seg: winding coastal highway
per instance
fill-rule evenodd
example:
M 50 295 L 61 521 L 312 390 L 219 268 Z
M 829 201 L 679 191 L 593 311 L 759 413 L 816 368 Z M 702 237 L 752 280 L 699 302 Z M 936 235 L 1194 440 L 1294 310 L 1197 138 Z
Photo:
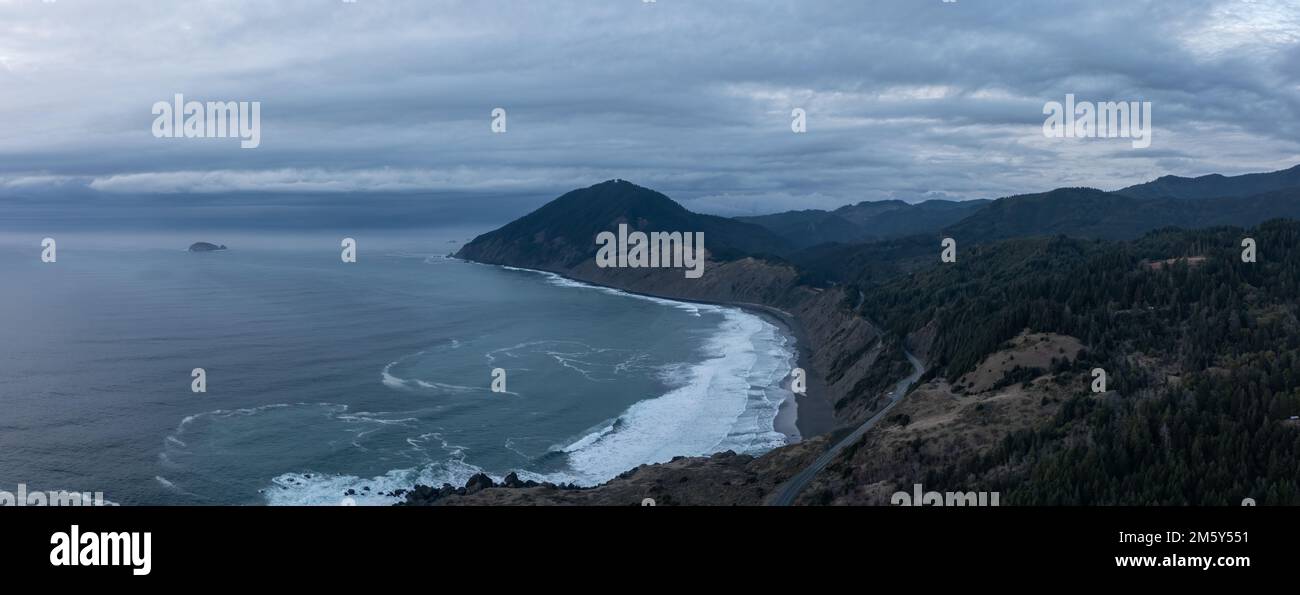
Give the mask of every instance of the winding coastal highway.
M 871 428 L 902 400 L 910 388 L 921 376 L 925 370 L 921 361 L 908 351 L 904 351 L 906 357 L 913 367 L 913 373 L 899 382 L 890 394 L 890 402 L 878 412 L 863 423 L 850 434 L 838 442 L 820 456 L 809 466 L 801 471 L 779 488 L 777 494 L 768 504 L 774 506 L 790 506 L 811 480 L 822 470 L 845 448 L 861 439 L 866 432 Z

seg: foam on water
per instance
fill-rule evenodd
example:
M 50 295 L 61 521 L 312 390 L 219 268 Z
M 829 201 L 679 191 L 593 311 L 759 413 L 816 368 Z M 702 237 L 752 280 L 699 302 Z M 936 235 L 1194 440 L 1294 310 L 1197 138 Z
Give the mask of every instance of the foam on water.
M 573 281 L 552 273 L 511 268 L 543 275 L 551 284 L 643 300 L 689 312 L 693 316 L 716 313 L 721 323 L 703 345 L 701 360 L 663 366 L 660 372 L 670 388 L 663 394 L 635 402 L 615 418 L 551 449 L 560 464 L 559 470 L 543 473 L 516 469 L 522 479 L 594 486 L 642 464 L 665 462 L 676 456 L 703 456 L 727 450 L 756 455 L 786 443 L 787 438 L 773 427 L 782 403 L 794 396 L 779 385 L 795 363 L 793 341 L 763 317 L 733 307 L 687 303 L 634 294 Z M 467 461 L 465 448 L 448 443 L 437 432 L 418 431 L 402 438 L 415 464 L 367 477 L 349 473 L 290 472 L 272 477 L 261 495 L 270 505 L 340 505 L 346 496 L 359 505 L 387 505 L 403 500 L 393 493 L 419 484 L 463 486 L 470 477 L 485 470 Z M 597 348 L 558 341 L 532 341 L 486 353 L 486 359 L 517 358 L 513 351 L 545 354 L 590 379 L 604 379 L 640 365 L 638 355 L 630 352 L 621 362 L 594 369 L 586 358 Z M 426 390 L 449 393 L 487 391 L 487 387 L 466 387 L 399 376 L 393 371 L 419 352 L 384 365 L 380 378 L 385 386 L 408 391 Z M 375 427 L 420 428 L 427 420 L 403 414 L 347 413 L 346 407 L 329 411 L 335 420 L 373 422 Z M 195 416 L 190 416 L 166 442 L 174 450 L 185 443 L 180 438 Z M 256 414 L 255 410 L 216 411 L 198 416 L 235 416 Z M 510 470 L 493 470 L 487 474 L 498 481 Z M 512 451 L 512 439 L 505 438 Z
M 394 504 L 404 500 L 404 495 L 396 495 L 401 490 L 408 490 L 417 485 L 441 486 L 447 484 L 462 486 L 475 474 L 482 473 L 482 469 L 465 461 L 465 448 L 448 442 L 440 432 L 430 432 L 405 439 L 413 450 L 428 455 L 427 446 L 431 446 L 442 454 L 442 460 L 408 468 L 393 469 L 382 475 L 365 478 L 348 474 L 286 473 L 271 479 L 271 486 L 262 491 L 268 505 L 302 505 L 323 506 L 344 504 L 365 506 Z M 504 476 L 493 476 L 494 481 L 501 481 Z
M 700 456 L 728 450 L 755 455 L 786 443 L 785 436 L 774 430 L 775 417 L 784 398 L 776 384 L 786 375 L 780 364 L 789 364 L 793 358 L 787 343 L 774 326 L 757 316 L 731 308 L 718 308 L 725 318 L 718 332 L 705 345 L 710 358 L 685 369 L 686 382 L 663 395 L 634 404 L 614 422 L 560 449 L 567 454 L 570 470 L 545 476 L 550 482 L 595 485 L 642 464 L 665 462 L 676 456 Z
M 272 485 L 263 492 L 268 505 L 306 505 L 315 506 L 344 505 L 344 498 L 351 498 L 350 503 L 363 506 L 395 504 L 404 500 L 404 496 L 393 495 L 399 490 L 408 490 L 416 485 L 440 486 L 447 483 L 461 487 L 475 474 L 483 470 L 458 459 L 452 459 L 443 462 L 415 468 L 395 469 L 383 475 L 366 479 L 351 475 L 308 473 L 286 473 L 271 479 Z
M 469 386 L 425 380 L 418 378 L 403 378 L 392 373 L 392 369 L 410 359 L 424 355 L 426 351 L 422 350 L 387 363 L 381 370 L 381 381 L 384 385 L 397 390 L 409 390 L 424 389 L 445 394 L 461 394 L 491 392 L 490 387 L 480 386 Z M 452 349 L 458 349 L 462 346 L 459 340 L 452 339 L 446 347 Z M 506 394 L 518 395 L 508 391 L 502 391 Z
M 540 481 L 595 486 L 641 464 L 665 462 L 676 456 L 702 456 L 728 450 L 757 455 L 787 443 L 786 437 L 775 430 L 774 423 L 782 402 L 794 396 L 778 385 L 796 362 L 792 342 L 773 325 L 761 317 L 737 308 L 681 302 L 631 293 L 575 281 L 550 272 L 504 267 L 544 275 L 553 285 L 599 291 L 604 293 L 644 300 L 688 311 L 697 317 L 702 312 L 717 312 L 724 318 L 718 330 L 705 344 L 707 359 L 695 364 L 669 366 L 664 375 L 679 384 L 666 394 L 634 404 L 618 418 L 555 450 L 565 453 L 569 470 L 540 475 L 520 473 Z M 463 486 L 458 476 L 446 482 Z M 398 470 L 399 474 L 408 475 L 415 470 Z M 570 363 L 557 356 L 561 365 Z

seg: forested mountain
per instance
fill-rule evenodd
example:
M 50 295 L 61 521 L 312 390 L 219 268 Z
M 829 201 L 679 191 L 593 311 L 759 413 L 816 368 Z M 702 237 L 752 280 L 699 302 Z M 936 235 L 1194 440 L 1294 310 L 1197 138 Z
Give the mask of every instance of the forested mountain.
M 1300 187 L 1241 197 L 1208 198 L 1193 201 L 1170 198 L 1142 199 L 1086 188 L 1069 188 L 999 199 L 972 216 L 943 230 L 943 234 L 957 239 L 959 243 L 978 243 L 1018 237 L 1064 235 L 1083 238 L 1132 239 L 1152 230 L 1172 226 L 1190 229 L 1224 225 L 1249 226 L 1271 219 L 1300 217 Z
M 859 224 L 865 231 L 868 240 L 884 240 L 932 232 L 964 219 L 978 212 L 993 201 L 985 199 L 963 201 L 930 200 L 910 205 L 909 208 L 884 211 Z M 855 207 L 843 207 L 835 211 L 845 217 L 844 211 Z
M 1273 172 L 1228 176 L 1213 174 L 1192 178 L 1176 176 L 1163 176 L 1151 182 L 1132 186 L 1116 191 L 1117 194 L 1138 198 L 1156 199 L 1161 198 L 1194 199 L 1224 197 L 1243 197 L 1300 187 L 1300 165 L 1288 169 Z
M 788 258 L 801 269 L 805 282 L 814 285 L 844 284 L 865 287 L 884 282 L 899 275 L 922 268 L 939 260 L 941 238 L 937 235 L 916 235 L 884 241 L 850 244 L 822 244 L 792 253 Z
M 912 205 L 899 201 L 860 202 L 831 211 L 813 210 L 795 211 L 737 219 L 767 227 L 798 250 L 827 243 L 849 245 L 899 239 L 914 235 L 932 237 L 939 233 L 966 245 L 1019 237 L 1063 235 L 1086 238 L 1133 239 L 1149 231 L 1172 225 L 1189 229 L 1223 225 L 1251 226 L 1273 218 L 1300 218 L 1300 165 L 1286 170 L 1229 177 L 1216 174 L 1192 178 L 1168 176 L 1113 192 L 1084 188 L 1061 188 L 1046 192 L 1011 196 L 995 200 L 949 201 L 933 200 Z M 841 249 L 823 248 L 815 253 L 832 255 Z M 870 255 L 876 248 L 864 249 Z
M 618 230 L 619 224 L 626 223 L 631 231 L 704 232 L 705 247 L 714 259 L 727 260 L 752 255 L 778 255 L 789 251 L 789 245 L 783 239 L 762 227 L 722 217 L 693 213 L 662 194 L 622 180 L 612 180 L 567 193 L 532 212 L 496 230 L 478 236 L 457 253 L 461 257 L 483 262 L 550 269 L 571 267 L 596 255 L 595 236 L 601 232 Z
M 803 248 L 829 242 L 858 242 L 863 240 L 863 230 L 858 226 L 833 213 L 821 210 L 811 209 L 748 217 L 737 217 L 736 220 L 761 226 L 780 236 L 795 248 Z
M 952 381 L 1025 329 L 1079 337 L 1089 348 L 1079 361 L 1054 372 L 1085 375 L 1095 366 L 1106 370 L 1111 395 L 1104 397 L 1084 392 L 1071 398 L 1047 427 L 1013 433 L 989 453 L 964 457 L 952 464 L 925 471 L 926 483 L 996 490 L 1013 504 L 1238 504 L 1243 497 L 1263 498 L 1270 504 L 1300 504 L 1300 426 L 1290 420 L 1300 409 L 1300 222 L 1275 220 L 1253 229 L 1161 230 L 1129 243 L 1058 238 L 1013 240 L 976 248 L 954 264 L 938 265 L 866 291 L 860 308 L 900 337 L 928 326 L 939 329 L 929 350 L 931 365 Z M 1257 242 L 1258 262 L 1242 262 L 1242 240 L 1248 236 Z
M 1086 239 L 1129 240 L 1163 227 L 1194 229 L 1218 226 L 1251 226 L 1273 218 L 1300 219 L 1300 187 L 1239 198 L 1214 198 L 1191 201 L 1170 198 L 1138 199 L 1088 188 L 1066 188 L 1043 193 L 1014 196 L 996 200 L 960 222 L 932 233 L 874 242 L 824 244 L 793 252 L 787 258 L 800 266 L 810 283 L 845 283 L 868 287 L 938 261 L 942 239 L 949 236 L 956 241 L 959 257 L 976 247 L 998 241 L 1017 238 L 1063 236 Z
M 932 200 L 911 204 L 898 200 L 866 201 L 841 207 L 833 211 L 813 210 L 792 211 L 753 217 L 739 217 L 738 220 L 763 226 L 784 238 L 795 248 L 804 248 L 826 243 L 856 243 L 887 240 L 939 230 L 976 212 L 991 201 L 985 200 L 956 201 Z

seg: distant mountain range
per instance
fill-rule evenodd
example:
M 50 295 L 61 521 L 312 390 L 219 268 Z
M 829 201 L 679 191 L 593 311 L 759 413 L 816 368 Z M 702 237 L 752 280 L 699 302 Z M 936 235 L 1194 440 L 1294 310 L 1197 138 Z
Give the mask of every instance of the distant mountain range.
M 849 243 L 890 239 L 935 230 L 959 221 L 979 210 L 991 201 L 987 200 L 958 201 L 932 200 L 911 204 L 897 200 L 871 202 L 867 201 L 838 208 L 833 211 L 813 210 L 792 211 L 767 215 L 737 218 L 738 220 L 762 226 L 784 238 L 795 248 L 803 248 L 827 242 Z
M 492 262 L 512 262 L 568 268 L 595 254 L 594 236 L 626 222 L 633 231 L 703 231 L 710 254 L 714 260 L 732 260 L 746 256 L 780 257 L 801 264 L 814 264 L 825 255 L 840 254 L 833 261 L 843 263 L 845 252 L 905 252 L 908 245 L 929 252 L 938 237 L 952 237 L 965 246 L 1018 237 L 1063 235 L 1077 238 L 1132 239 L 1153 230 L 1171 226 L 1191 229 L 1225 225 L 1250 226 L 1274 218 L 1300 218 L 1300 165 L 1283 171 L 1227 177 L 1216 174 L 1194 178 L 1165 176 L 1151 182 L 1109 192 L 1088 188 L 1066 188 L 989 200 L 956 201 L 932 200 L 911 204 L 898 200 L 854 203 L 831 211 L 803 210 L 731 219 L 691 212 L 661 193 L 621 180 L 613 180 L 568 193 L 500 229 L 475 239 L 462 249 L 466 257 Z
M 1152 230 L 1170 226 L 1191 229 L 1224 225 L 1251 226 L 1272 218 L 1300 218 L 1300 186 L 1258 194 L 1241 194 L 1223 195 L 1217 198 L 1188 198 L 1194 194 L 1156 198 L 1136 198 L 1120 193 L 1109 193 L 1087 188 L 1066 188 L 1043 193 L 1008 197 L 994 201 L 973 215 L 942 230 L 945 235 L 969 242 L 984 242 L 1017 237 L 1063 235 L 1082 238 L 1132 239 Z
M 1166 227 L 1193 229 L 1228 225 L 1246 227 L 1277 218 L 1300 219 L 1300 165 L 1283 171 L 1227 177 L 1216 175 L 1188 178 L 1169 176 L 1113 192 L 1087 188 L 1062 188 L 1040 193 L 961 202 L 934 200 L 911 204 L 900 201 L 860 202 L 830 211 L 806 210 L 730 219 L 691 212 L 663 194 L 622 180 L 613 180 L 567 193 L 516 221 L 467 243 L 458 254 L 471 260 L 565 271 L 595 257 L 597 233 L 615 230 L 621 222 L 639 231 L 703 231 L 711 261 L 732 261 L 751 256 L 796 264 L 806 281 L 872 284 L 912 270 L 934 259 L 940 237 L 953 237 L 962 248 L 1014 238 L 1060 235 L 1085 239 L 1126 240 Z
M 1126 196 L 1151 199 L 1160 198 L 1194 199 L 1247 196 L 1300 187 L 1300 165 L 1288 169 L 1273 172 L 1228 176 L 1213 174 L 1192 178 L 1173 176 L 1163 176 L 1151 182 L 1132 186 L 1114 192 Z
M 854 244 L 902 238 L 912 235 L 947 236 L 969 244 L 1017 237 L 1061 235 L 1084 238 L 1131 239 L 1161 227 L 1199 228 L 1220 225 L 1250 226 L 1268 219 L 1300 217 L 1300 165 L 1283 171 L 1227 177 L 1217 174 L 1191 178 L 1165 176 L 1151 182 L 1109 192 L 1088 188 L 1062 188 L 1046 192 L 1005 197 L 996 200 L 950 201 L 933 200 L 915 204 L 896 201 L 864 202 L 830 211 L 813 210 L 793 211 L 737 219 L 762 226 L 783 238 L 797 250 L 827 243 Z

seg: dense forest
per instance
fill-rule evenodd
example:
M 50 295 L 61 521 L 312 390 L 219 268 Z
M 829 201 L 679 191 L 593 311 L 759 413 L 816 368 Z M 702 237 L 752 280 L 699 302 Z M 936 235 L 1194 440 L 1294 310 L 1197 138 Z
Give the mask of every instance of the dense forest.
M 954 380 L 1025 329 L 1079 337 L 1089 348 L 1076 363 L 1053 370 L 1061 375 L 1084 374 L 1096 366 L 1107 370 L 1108 395 L 1079 394 L 1064 404 L 1049 427 L 1011 434 L 993 450 L 926 473 L 925 483 L 997 490 L 1009 504 L 1238 504 L 1246 496 L 1265 504 L 1300 504 L 1300 426 L 1289 417 L 1300 414 L 1300 222 L 1270 221 L 1252 229 L 1159 230 L 1133 241 L 1120 242 L 1058 238 L 1019 239 L 975 247 L 959 256 L 957 263 L 936 265 L 863 289 L 862 312 L 902 337 L 934 321 L 939 330 L 929 354 L 935 372 Z M 1256 241 L 1257 262 L 1242 262 L 1242 240 L 1248 236 Z

